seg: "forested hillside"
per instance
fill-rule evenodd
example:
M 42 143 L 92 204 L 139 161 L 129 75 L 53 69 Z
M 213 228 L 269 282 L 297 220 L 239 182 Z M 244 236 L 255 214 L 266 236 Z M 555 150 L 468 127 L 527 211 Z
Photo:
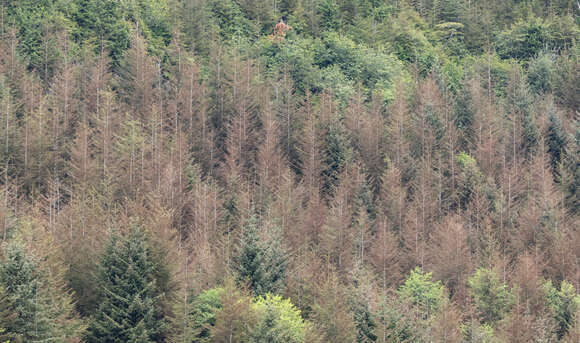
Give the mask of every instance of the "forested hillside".
M 0 0 L 0 342 L 85 342 L 90 343 L 203 342 L 299 343 L 437 342 L 580 342 L 580 1 L 571 0 Z

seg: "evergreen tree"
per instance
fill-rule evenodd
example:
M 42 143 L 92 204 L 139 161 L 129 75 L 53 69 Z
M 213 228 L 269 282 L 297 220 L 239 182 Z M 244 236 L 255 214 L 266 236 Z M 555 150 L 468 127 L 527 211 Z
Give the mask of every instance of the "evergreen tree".
M 546 23 L 541 18 L 531 18 L 525 21 L 519 21 L 513 24 L 510 29 L 504 31 L 498 34 L 496 39 L 499 53 L 502 58 L 514 58 L 524 60 L 529 59 L 533 57 L 550 44 L 550 37 Z
M 565 132 L 562 126 L 562 122 L 558 114 L 552 105 L 549 109 L 547 133 L 546 136 L 547 151 L 551 156 L 551 165 L 553 170 L 557 170 L 563 156 L 566 152 L 567 142 L 567 137 Z
M 3 259 L 0 263 L 0 285 L 2 292 L 0 298 L 0 326 L 5 330 L 4 335 L 21 341 L 71 341 L 77 338 L 83 327 L 73 311 L 70 294 L 61 286 L 62 282 L 57 265 L 48 266 L 48 270 L 26 254 L 24 245 L 15 240 L 5 246 Z M 47 256 L 43 256 L 42 263 L 51 264 L 51 259 Z
M 456 156 L 459 172 L 457 179 L 458 186 L 457 189 L 457 196 L 460 208 L 465 210 L 468 206 L 474 195 L 480 190 L 481 190 L 484 182 L 483 175 L 480 170 L 477 161 L 472 157 L 464 152 L 461 152 Z
M 62 1 L 36 0 L 20 0 L 18 1 L 9 1 L 6 6 L 8 18 L 3 19 L 14 23 L 18 30 L 18 34 L 20 41 L 18 45 L 18 50 L 23 56 L 29 68 L 36 70 L 45 78 L 51 75 L 54 70 L 57 58 L 63 52 L 59 51 L 54 35 L 48 34 L 61 29 L 56 10 L 59 6 L 63 6 Z
M 552 91 L 554 84 L 554 64 L 553 59 L 554 57 L 550 54 L 542 54 L 536 58 L 530 65 L 528 72 L 527 80 L 530 85 L 531 89 L 535 91 L 538 94 L 547 93 Z
M 377 342 L 386 343 L 405 342 L 403 343 L 418 342 L 424 342 L 423 337 L 423 321 L 418 321 L 415 315 L 403 300 L 396 297 L 385 296 L 376 315 L 379 328 L 376 330 L 378 337 Z
M 575 0 L 0 0 L 0 233 L 0 342 L 106 342 L 270 342 L 462 342 L 509 341 L 580 341 L 580 311 L 576 292 L 566 280 L 577 286 L 580 206 L 580 125 L 578 121 L 580 104 L 579 17 Z M 128 214 L 146 216 L 154 231 L 128 230 Z M 171 310 L 173 271 L 179 271 L 180 302 Z M 490 269 L 480 269 L 470 278 L 473 266 L 494 265 L 503 269 L 513 288 Z M 280 293 L 289 296 L 314 325 L 310 325 Z M 16 238 L 24 225 L 43 229 Z M 539 275 L 555 282 L 545 295 Z M 90 326 L 88 334 L 73 310 L 75 306 Z M 124 227 L 122 232 L 108 236 L 108 227 Z M 280 218 L 279 229 L 271 218 Z
M 525 152 L 527 157 L 529 157 L 535 153 L 537 149 L 540 134 L 535 123 L 533 114 L 529 113 L 524 115 L 522 119 L 523 120 L 522 127 L 522 147 Z
M 50 330 L 49 325 L 50 321 L 49 308 L 41 290 L 42 286 L 42 281 L 37 269 L 37 265 L 25 255 L 24 247 L 16 243 L 10 243 L 5 248 L 4 255 L 4 259 L 0 265 L 0 282 L 6 293 L 8 299 L 12 304 L 16 316 L 5 324 L 5 328 L 10 335 L 19 337 L 25 341 L 41 341 L 50 338 Z
M 222 298 L 224 294 L 224 288 L 214 288 L 205 291 L 193 298 L 191 302 L 191 306 L 190 315 L 192 322 L 191 332 L 187 338 L 188 342 L 199 343 L 207 343 L 211 341 L 211 329 L 215 326 L 216 320 L 216 313 L 222 309 Z M 187 326 L 185 329 L 189 329 Z
M 547 303 L 552 312 L 557 324 L 557 334 L 560 339 L 564 336 L 575 323 L 575 316 L 580 307 L 580 295 L 577 294 L 574 286 L 565 280 L 560 284 L 560 291 L 553 286 L 551 281 L 547 281 L 544 285 L 544 289 L 546 294 Z
M 300 1 L 296 0 L 280 0 L 278 6 L 278 8 L 280 12 L 283 16 L 284 17 L 288 18 L 294 11 L 297 7 Z
M 375 332 L 377 326 L 372 314 L 369 309 L 367 304 L 361 301 L 357 301 L 354 305 L 353 313 L 355 325 L 357 330 L 357 343 L 365 343 L 378 341 Z
M 332 31 L 336 31 L 340 27 L 339 18 L 338 19 L 339 13 L 339 9 L 337 5 L 334 0 L 322 0 L 318 5 L 318 11 L 320 18 L 320 25 L 323 29 Z
M 470 293 L 475 300 L 475 304 L 483 322 L 488 324 L 492 324 L 503 318 L 512 305 L 512 294 L 505 284 L 500 281 L 495 271 L 489 269 L 479 268 L 474 275 L 469 278 L 468 282 Z
M 454 122 L 457 129 L 462 133 L 460 139 L 461 139 L 460 143 L 462 148 L 467 151 L 470 147 L 470 144 L 474 138 L 474 131 L 473 126 L 475 119 L 475 110 L 471 94 L 466 83 L 458 92 L 455 104 L 455 111 Z
M 439 15 L 439 19 L 444 22 L 459 22 L 459 17 L 462 9 L 460 0 L 441 0 L 441 10 Z
M 127 22 L 123 19 L 122 2 L 111 0 L 74 0 L 77 10 L 73 18 L 81 29 L 77 30 L 73 33 L 74 38 L 89 43 L 93 42 L 93 47 L 98 51 L 109 51 L 114 64 L 118 65 L 123 53 L 130 46 L 129 26 Z
M 133 224 L 128 237 L 123 237 L 116 233 L 112 233 L 104 252 L 99 268 L 98 282 L 100 287 L 100 305 L 92 319 L 86 337 L 87 342 L 164 342 L 167 332 L 167 321 L 161 308 L 162 304 L 161 299 L 164 295 L 159 286 L 162 282 L 157 276 L 163 274 L 164 267 L 157 261 L 146 234 L 139 225 Z
M 280 237 L 277 226 L 269 229 L 271 235 L 267 236 L 260 232 L 260 228 L 255 217 L 251 217 L 244 226 L 236 260 L 236 265 L 238 276 L 238 282 L 246 283 L 256 295 L 263 295 L 267 293 L 278 293 L 284 285 L 287 263 L 285 255 L 285 251 L 281 244 Z
M 530 157 L 536 152 L 539 139 L 539 135 L 535 121 L 535 117 L 532 111 L 533 98 L 526 83 L 521 74 L 520 70 L 516 69 L 508 86 L 507 102 L 510 110 L 514 115 L 513 120 L 516 127 L 514 133 L 518 131 L 518 122 L 521 126 L 521 130 L 516 136 L 522 137 L 512 137 L 513 143 L 520 141 L 520 148 L 523 149 L 526 158 Z
M 325 149 L 323 153 L 323 160 L 326 167 L 322 172 L 323 182 L 323 193 L 326 195 L 333 195 L 335 190 L 339 183 L 339 177 L 345 168 L 350 159 L 351 159 L 352 151 L 349 145 L 349 141 L 344 131 L 343 126 L 338 123 L 330 123 L 324 138 L 325 140 Z

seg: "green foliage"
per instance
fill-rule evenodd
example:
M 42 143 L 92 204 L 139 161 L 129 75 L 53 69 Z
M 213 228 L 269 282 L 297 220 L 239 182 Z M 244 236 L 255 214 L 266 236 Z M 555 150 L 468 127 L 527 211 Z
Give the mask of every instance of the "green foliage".
M 128 20 L 136 24 L 140 34 L 146 38 L 151 52 L 156 55 L 161 55 L 164 49 L 170 42 L 172 35 L 172 29 L 170 23 L 168 4 L 166 0 L 139 0 L 135 1 L 124 3 L 123 12 Z
M 372 312 L 369 310 L 368 305 L 360 301 L 359 301 L 354 304 L 353 312 L 354 320 L 357 331 L 357 343 L 362 343 L 375 342 L 378 338 L 375 332 L 377 325 L 376 321 Z
M 351 150 L 348 138 L 342 128 L 338 123 L 335 123 L 330 125 L 324 138 L 325 140 L 325 148 L 323 154 L 323 158 L 326 168 L 322 171 L 324 181 L 323 190 L 326 194 L 332 194 L 338 185 L 340 175 L 344 169 L 352 155 L 352 150 Z
M 460 152 L 456 157 L 459 168 L 458 183 L 458 200 L 461 209 L 466 209 L 472 198 L 472 195 L 479 190 L 481 190 L 484 182 L 484 178 L 475 159 L 465 152 Z
M 549 41 L 549 35 L 548 30 L 544 22 L 539 17 L 535 19 L 517 22 L 510 29 L 503 32 L 497 38 L 498 49 L 499 55 L 503 58 L 511 58 L 525 60 L 535 57 L 546 45 Z
M 62 38 L 73 38 L 67 45 L 67 53 L 74 52 L 78 46 L 90 46 L 98 53 L 105 51 L 109 53 L 115 66 L 119 64 L 125 50 L 130 46 L 130 29 L 134 26 L 147 38 L 151 51 L 159 56 L 171 38 L 171 29 L 167 2 L 162 0 L 141 0 L 129 2 L 110 0 L 81 0 L 37 1 L 25 0 L 16 2 L 9 1 L 7 15 L 19 30 L 19 51 L 26 59 L 30 68 L 38 70 L 45 78 L 53 75 L 57 66 L 57 60 L 61 59 L 63 53 Z
M 531 88 L 536 94 L 548 93 L 552 91 L 554 82 L 554 56 L 551 54 L 542 54 L 532 61 L 529 66 L 527 78 Z
M 548 125 L 546 135 L 546 140 L 547 150 L 551 157 L 551 166 L 555 171 L 559 167 L 560 163 L 566 152 L 568 141 L 567 134 L 562 126 L 561 118 L 552 105 L 548 110 Z
M 205 291 L 193 298 L 189 315 L 191 320 L 191 332 L 188 341 L 194 343 L 198 343 L 211 342 L 211 328 L 215 325 L 216 319 L 216 314 L 222 307 L 221 299 L 224 289 L 222 288 L 214 288 Z
M 411 270 L 410 274 L 403 285 L 399 288 L 398 293 L 401 298 L 418 307 L 425 318 L 429 318 L 432 314 L 437 312 L 445 296 L 446 296 L 444 287 L 440 281 L 432 281 L 432 273 L 424 273 L 420 267 L 416 267 L 415 269 Z
M 422 76 L 429 74 L 436 63 L 437 58 L 432 44 L 428 39 L 429 34 L 426 29 L 426 24 L 422 18 L 418 16 L 416 12 L 408 10 L 404 10 L 399 13 L 396 20 L 387 34 L 386 40 L 391 44 L 393 53 L 397 56 L 399 60 L 415 64 L 419 69 Z
M 257 323 L 250 329 L 249 342 L 254 343 L 299 343 L 304 342 L 306 325 L 299 312 L 289 300 L 276 295 L 266 294 L 255 299 L 252 305 L 252 310 L 255 314 L 257 318 Z
M 0 322 L 7 336 L 18 340 L 29 341 L 63 341 L 65 337 L 70 338 L 78 338 L 79 333 L 82 329 L 81 323 L 75 318 L 69 294 L 65 290 L 58 287 L 61 281 L 57 279 L 58 284 L 51 280 L 52 276 L 46 273 L 32 257 L 26 255 L 23 245 L 14 240 L 4 245 L 3 259 L 0 265 L 0 288 L 2 292 L 2 304 Z
M 369 95 L 374 91 L 380 91 L 388 94 L 392 84 L 392 80 L 401 72 L 401 67 L 394 57 L 376 49 L 371 49 L 364 45 L 356 43 L 345 35 L 341 35 L 334 31 L 323 34 L 321 39 L 313 41 L 304 38 L 292 37 L 294 30 L 290 30 L 290 35 L 280 42 L 276 42 L 269 39 L 260 39 L 260 54 L 266 61 L 267 68 L 272 71 L 283 71 L 291 75 L 297 89 L 302 93 L 308 90 L 318 92 L 323 89 L 329 89 L 340 98 L 344 99 L 351 95 L 355 84 L 360 82 Z
M 10 338 L 7 338 L 5 334 L 4 334 L 6 330 L 5 329 L 0 327 L 0 340 L 2 340 L 2 343 L 10 343 Z
M 307 39 L 286 39 L 280 42 L 275 42 L 269 39 L 261 39 L 260 54 L 265 61 L 265 65 L 271 72 L 283 72 L 290 75 L 298 92 L 303 94 L 309 91 L 319 91 L 320 76 L 318 71 L 314 64 L 314 52 L 311 46 L 311 41 Z
M 577 43 L 580 39 L 580 29 L 579 22 L 574 22 L 574 16 L 566 14 L 557 17 L 553 16 L 548 18 L 546 22 L 550 36 L 550 40 L 548 48 L 554 51 L 573 50 L 577 47 Z M 576 21 L 578 16 L 576 14 Z
M 550 308 L 557 323 L 557 333 L 559 338 L 562 338 L 575 323 L 575 316 L 580 307 L 580 295 L 576 293 L 574 286 L 565 280 L 560 284 L 560 291 L 553 286 L 551 281 L 547 281 L 543 286 L 545 293 L 546 293 L 547 303 Z
M 511 28 L 502 32 L 497 36 L 496 41 L 499 55 L 503 58 L 511 58 L 521 60 L 528 60 L 536 56 L 543 50 L 553 49 L 557 50 L 571 47 L 578 39 L 580 32 L 577 26 L 571 24 L 567 15 L 555 21 L 546 22 L 540 18 L 529 18 L 525 20 L 521 20 L 512 25 Z
M 5 324 L 5 328 L 10 335 L 21 337 L 25 340 L 45 340 L 51 337 L 50 326 L 50 311 L 47 294 L 43 292 L 43 280 L 39 274 L 37 264 L 31 260 L 25 255 L 24 247 L 16 243 L 10 243 L 4 247 L 4 259 L 0 267 L 0 282 L 7 295 L 9 301 L 11 302 L 16 315 L 12 320 Z
M 534 111 L 532 111 L 533 97 L 528 86 L 521 74 L 520 70 L 516 69 L 508 86 L 507 93 L 507 97 L 509 109 L 514 115 L 514 120 L 521 123 L 522 128 L 521 135 L 521 147 L 528 158 L 534 154 L 538 147 L 540 136 L 535 121 Z M 512 137 L 512 139 L 517 139 L 517 137 Z
M 379 334 L 378 341 L 387 343 L 410 343 L 423 342 L 421 329 L 421 323 L 417 321 L 414 315 L 406 310 L 406 304 L 401 304 L 398 299 L 391 299 L 387 298 L 383 302 L 376 314 L 377 322 L 377 333 Z
M 0 220 L 6 236 L 0 271 L 0 340 L 78 342 L 83 326 L 72 310 L 73 304 L 90 324 L 87 342 L 286 342 L 399 342 L 458 341 L 458 324 L 467 342 L 497 342 L 522 330 L 551 332 L 556 324 L 561 340 L 572 340 L 572 325 L 578 325 L 578 294 L 567 281 L 558 289 L 546 284 L 546 304 L 536 298 L 535 273 L 556 280 L 578 272 L 573 260 L 580 209 L 580 89 L 579 56 L 580 21 L 575 0 L 391 0 L 2 0 L 0 4 Z M 424 254 L 428 266 L 439 273 L 468 254 L 465 268 L 495 256 L 505 257 L 510 270 L 529 262 L 521 255 L 534 247 L 546 253 L 529 255 L 537 269 L 512 274 L 530 299 L 513 305 L 513 292 L 493 271 L 479 268 L 466 284 L 462 278 L 434 282 L 430 274 L 414 268 L 393 299 L 385 300 L 401 275 Z M 170 256 L 176 270 L 184 270 L 183 292 L 227 280 L 224 285 L 185 299 L 175 323 L 169 324 L 174 304 L 169 267 L 157 246 L 175 243 Z M 135 226 L 129 234 L 108 234 L 103 227 L 123 226 L 131 212 L 149 216 L 162 245 Z M 15 219 L 31 210 L 48 228 L 17 243 L 12 241 Z M 538 207 L 534 181 L 545 148 L 555 183 L 543 192 L 551 206 Z M 226 150 L 238 142 L 244 170 L 230 180 Z M 327 251 L 343 248 L 339 272 L 328 270 Z M 265 220 L 281 217 L 280 227 L 244 217 L 253 205 Z M 250 121 L 231 122 L 232 114 L 248 108 L 237 100 L 250 100 Z M 366 278 L 349 279 L 361 261 L 374 267 Z M 303 320 L 293 305 L 275 294 L 289 294 L 314 323 Z M 293 27 L 284 35 L 273 36 L 274 25 L 282 20 Z M 43 252 L 65 254 L 67 271 Z M 471 301 L 463 299 L 468 291 L 481 320 L 470 317 Z M 450 306 L 442 283 L 454 285 Z M 450 251 L 435 251 L 433 237 Z M 101 252 L 108 237 L 99 267 L 93 261 Z M 334 199 L 340 183 L 341 199 Z
M 513 296 L 507 285 L 500 281 L 496 272 L 490 269 L 483 268 L 479 268 L 468 280 L 469 291 L 474 300 L 476 308 L 483 323 L 492 325 L 503 318 L 511 308 L 513 301 Z
M 463 8 L 464 4 L 463 1 L 458 0 L 440 0 L 440 9 L 439 13 L 438 18 L 441 22 L 455 23 L 459 22 L 461 12 L 465 9 Z
M 510 76 L 514 66 L 507 61 L 502 60 L 497 54 L 490 54 L 477 57 L 471 57 L 465 61 L 466 66 L 469 67 L 468 72 L 473 72 L 475 77 L 479 78 L 482 88 L 486 90 L 486 92 L 491 85 L 491 91 L 499 97 L 503 99 L 506 95 Z
M 457 161 L 462 168 L 472 168 L 477 167 L 477 161 L 472 157 L 468 154 L 464 152 L 462 152 L 456 157 Z
M 530 113 L 528 113 L 523 115 L 522 122 L 522 145 L 527 158 L 528 157 L 532 156 L 537 150 L 539 143 L 540 134 L 535 123 L 534 116 Z
M 235 1 L 229 0 L 212 0 L 207 2 L 211 14 L 211 18 L 219 33 L 222 39 L 226 41 L 230 41 L 234 38 L 246 37 L 251 38 L 255 37 L 256 33 L 256 29 L 248 19 L 244 15 L 239 5 Z
M 441 67 L 440 76 L 445 83 L 447 88 L 450 92 L 451 95 L 459 96 L 460 91 L 469 92 L 469 85 L 466 79 L 465 61 L 456 60 L 455 58 L 445 62 Z
M 203 292 L 192 300 L 191 305 L 190 316 L 192 321 L 190 337 L 186 338 L 190 342 L 195 343 L 220 341 L 220 329 L 215 327 L 218 317 L 226 327 L 234 321 L 242 321 L 237 323 L 239 337 L 245 337 L 245 342 L 256 343 L 302 343 L 305 339 L 307 324 L 302 318 L 299 311 L 288 299 L 284 299 L 280 296 L 274 295 L 268 293 L 263 296 L 258 296 L 253 299 L 246 317 L 236 318 L 240 313 L 228 313 L 233 309 L 238 308 L 245 300 L 244 296 L 236 293 L 231 299 L 233 303 L 227 305 L 230 299 L 225 288 L 220 287 L 208 290 Z
M 436 25 L 437 34 L 440 40 L 447 50 L 450 56 L 463 56 L 466 51 L 463 43 L 464 39 L 464 26 L 462 23 L 452 22 L 445 22 L 440 24 Z
M 339 8 L 335 1 L 336 0 L 321 0 L 318 5 L 318 13 L 320 17 L 320 25 L 322 29 L 329 31 L 336 31 L 340 28 L 339 13 Z
M 327 67 L 320 70 L 320 81 L 319 86 L 323 89 L 332 90 L 332 94 L 345 103 L 352 97 L 355 92 L 355 86 L 353 81 L 349 79 L 345 76 L 340 68 L 336 65 L 331 65 Z
M 207 58 L 210 54 L 210 38 L 214 28 L 211 24 L 210 7 L 206 6 L 206 2 L 188 1 L 183 3 L 182 12 L 180 13 L 182 22 L 183 42 L 184 46 L 198 55 Z
M 316 42 L 314 46 L 314 62 L 318 67 L 323 69 L 332 66 L 338 66 L 347 78 L 352 81 L 360 81 L 367 89 L 372 90 L 382 85 L 383 87 L 389 85 L 394 75 L 398 72 L 400 68 L 391 56 L 376 50 L 370 49 L 363 45 L 357 44 L 345 36 L 333 32 L 324 35 L 322 40 Z
M 469 147 L 475 133 L 473 126 L 475 119 L 475 110 L 471 93 L 467 87 L 463 87 L 458 90 L 454 110 L 454 123 L 457 129 L 462 133 L 461 138 L 461 145 L 465 150 Z
M 281 244 L 279 232 L 277 227 L 270 228 L 268 233 L 273 236 L 265 236 L 255 217 L 251 217 L 243 227 L 242 235 L 235 260 L 238 282 L 247 284 L 256 295 L 263 295 L 267 293 L 277 293 L 281 291 L 284 285 L 287 263 L 285 250 Z
M 163 274 L 164 267 L 156 261 L 147 236 L 139 224 L 134 223 L 127 237 L 122 237 L 118 234 L 113 232 L 105 249 L 100 263 L 98 279 L 100 295 L 100 305 L 92 317 L 86 337 L 87 342 L 161 342 L 165 340 L 167 328 L 167 321 L 161 308 L 163 294 L 160 293 L 160 285 L 165 282 L 156 277 Z
M 73 18 L 77 25 L 78 29 L 72 34 L 75 40 L 93 47 L 99 53 L 102 49 L 108 51 L 112 59 L 114 64 L 119 64 L 124 51 L 129 48 L 130 40 L 130 27 L 128 22 L 124 20 L 124 14 L 119 1 L 111 0 L 74 0 L 78 10 L 73 14 Z
M 69 19 L 65 17 L 63 12 L 74 11 L 75 7 L 68 1 L 61 0 L 57 1 L 45 0 L 20 0 L 18 1 L 8 1 L 7 8 L 7 22 L 14 24 L 18 32 L 18 36 L 19 40 L 18 49 L 20 53 L 24 58 L 28 67 L 37 71 L 46 79 L 52 76 L 55 70 L 57 62 L 60 59 L 63 52 L 57 43 L 57 37 L 49 34 L 53 32 L 60 32 L 64 35 L 66 31 L 75 31 L 75 26 Z
M 286 17 L 292 14 L 296 9 L 299 6 L 300 2 L 299 0 L 280 0 L 277 6 L 281 14 L 285 17 Z

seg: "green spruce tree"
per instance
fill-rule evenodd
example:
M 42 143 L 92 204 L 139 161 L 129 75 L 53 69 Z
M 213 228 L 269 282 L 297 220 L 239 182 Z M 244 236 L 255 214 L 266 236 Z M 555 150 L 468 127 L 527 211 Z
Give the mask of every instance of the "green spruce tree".
M 547 281 L 544 285 L 544 289 L 547 300 L 547 304 L 551 311 L 557 324 L 556 332 L 560 339 L 566 335 L 570 328 L 574 325 L 576 313 L 580 307 L 580 295 L 577 294 L 573 285 L 565 280 L 560 284 L 560 290 L 554 287 L 551 281 Z
M 71 296 L 63 284 L 62 276 L 59 271 L 60 266 L 51 256 L 43 255 L 38 258 L 34 258 L 32 253 L 27 253 L 26 246 L 15 239 L 3 247 L 3 258 L 0 264 L 0 327 L 5 330 L 0 337 L 8 337 L 18 342 L 36 342 L 53 341 L 64 342 L 73 341 L 82 335 L 83 326 L 73 309 Z M 46 250 L 50 250 L 50 246 L 44 246 L 39 252 L 44 254 Z
M 456 99 L 454 111 L 455 112 L 454 119 L 454 123 L 456 127 L 460 132 L 459 143 L 463 150 L 468 151 L 471 147 L 472 142 L 475 136 L 475 131 L 473 127 L 475 120 L 475 116 L 476 110 L 474 106 L 472 96 L 466 85 L 458 91 Z
M 546 137 L 546 141 L 548 152 L 551 157 L 551 167 L 556 171 L 566 151 L 567 143 L 567 136 L 562 124 L 561 118 L 553 106 L 550 106 L 549 111 L 547 132 Z
M 4 259 L 0 265 L 0 283 L 6 293 L 7 299 L 11 304 L 16 315 L 4 325 L 6 330 L 12 337 L 17 337 L 25 341 L 41 341 L 50 338 L 50 323 L 49 308 L 46 299 L 43 295 L 42 290 L 42 281 L 37 269 L 37 264 L 26 256 L 23 247 L 17 243 L 9 243 L 4 250 Z
M 268 232 L 260 232 L 260 228 L 255 217 L 251 217 L 244 227 L 236 259 L 236 265 L 238 277 L 238 282 L 247 283 L 251 290 L 257 295 L 263 295 L 267 293 L 276 293 L 280 292 L 284 284 L 287 263 L 284 249 L 281 243 L 281 238 L 277 227 L 269 228 Z
M 474 300 L 475 304 L 480 316 L 482 322 L 491 325 L 504 318 L 511 308 L 513 301 L 513 295 L 506 284 L 502 283 L 494 270 L 483 268 L 479 268 L 468 280 L 469 291 Z
M 109 342 L 113 343 L 130 342 L 164 342 L 166 337 L 168 324 L 161 307 L 162 292 L 159 286 L 162 282 L 157 276 L 163 274 L 164 267 L 156 259 L 146 234 L 139 225 L 134 224 L 128 236 L 123 237 L 116 233 L 112 233 L 104 252 L 99 268 L 98 280 L 100 291 L 100 305 L 92 319 L 86 337 L 86 342 Z

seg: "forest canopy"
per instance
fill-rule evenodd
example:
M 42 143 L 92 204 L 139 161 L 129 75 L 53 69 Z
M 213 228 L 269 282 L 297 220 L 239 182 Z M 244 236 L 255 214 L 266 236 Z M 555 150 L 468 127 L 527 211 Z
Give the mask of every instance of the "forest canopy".
M 569 0 L 0 0 L 0 342 L 250 342 L 254 343 L 379 342 L 580 342 L 580 3 Z

